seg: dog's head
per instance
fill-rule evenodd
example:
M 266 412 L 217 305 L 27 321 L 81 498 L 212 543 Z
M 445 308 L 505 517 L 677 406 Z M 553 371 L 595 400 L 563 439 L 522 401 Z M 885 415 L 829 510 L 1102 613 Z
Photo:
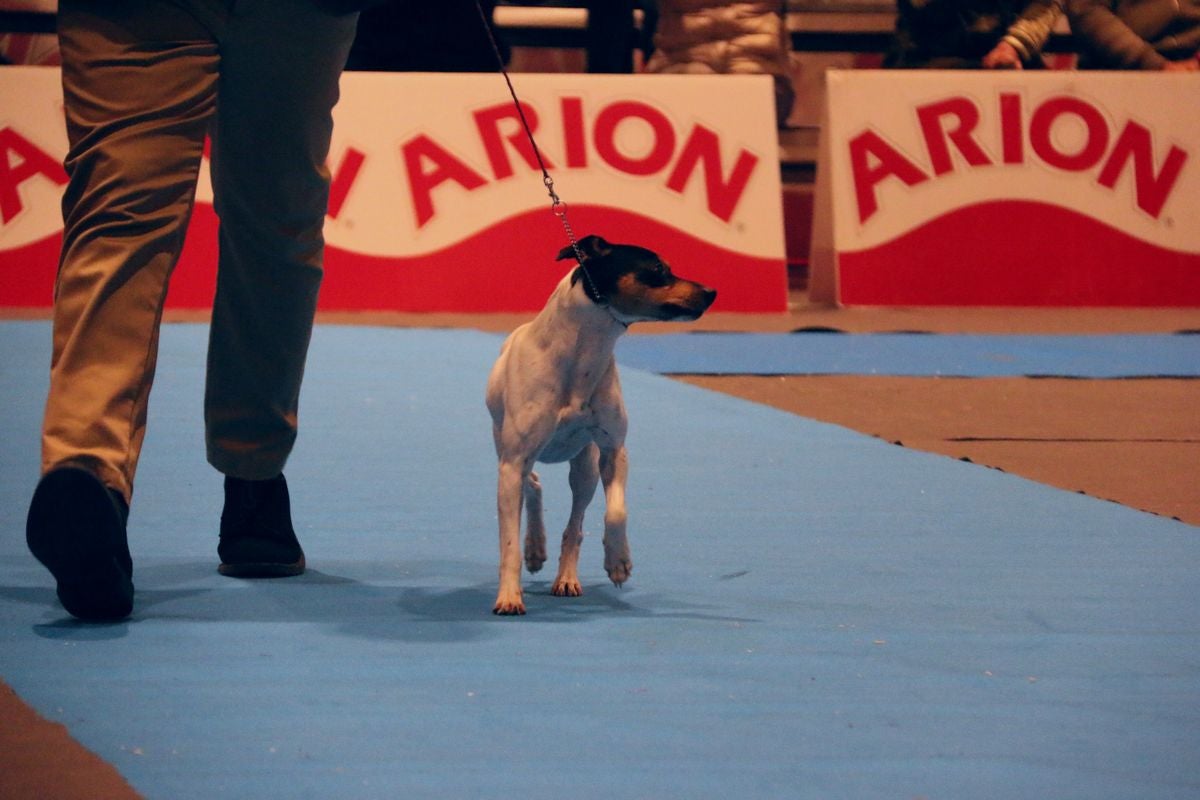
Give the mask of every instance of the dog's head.
M 615 317 L 626 324 L 638 321 L 696 320 L 706 311 L 716 298 L 716 291 L 698 283 L 678 277 L 658 255 L 647 249 L 633 245 L 609 243 L 599 236 L 589 235 L 578 241 L 579 253 L 582 257 L 581 267 L 572 274 L 572 284 L 583 280 L 589 296 L 594 302 L 609 306 Z M 558 255 L 559 260 L 577 258 L 574 247 L 566 247 Z

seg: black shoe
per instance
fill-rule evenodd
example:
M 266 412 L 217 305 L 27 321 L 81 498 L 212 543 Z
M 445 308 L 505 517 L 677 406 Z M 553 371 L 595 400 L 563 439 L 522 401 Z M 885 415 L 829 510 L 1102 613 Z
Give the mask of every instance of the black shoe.
M 218 552 L 221 562 L 218 569 L 222 575 L 243 578 L 285 577 L 299 575 L 305 571 L 305 556 L 293 530 L 290 512 L 290 500 L 285 478 L 281 475 L 273 479 L 262 481 L 249 481 L 226 476 L 224 484 L 225 502 L 221 518 Z
M 89 621 L 117 621 L 130 615 L 133 603 L 132 564 L 128 548 L 126 532 L 128 509 L 122 494 L 108 488 L 91 472 L 83 468 L 66 466 L 53 469 L 42 477 L 33 496 L 27 518 L 27 543 L 31 552 L 57 580 L 57 594 L 66 611 L 79 619 Z

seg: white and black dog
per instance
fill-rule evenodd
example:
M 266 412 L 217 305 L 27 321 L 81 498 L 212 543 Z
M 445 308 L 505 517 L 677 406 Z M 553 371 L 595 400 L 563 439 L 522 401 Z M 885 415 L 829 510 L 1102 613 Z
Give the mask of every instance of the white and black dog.
M 500 555 L 499 588 L 493 611 L 503 615 L 525 614 L 521 583 L 520 521 L 523 501 L 527 514 L 524 561 L 531 573 L 540 570 L 547 558 L 540 482 L 533 469 L 536 462 L 570 462 L 571 512 L 563 535 L 559 567 L 551 592 L 558 596 L 579 596 L 582 592 L 577 570 L 584 512 L 601 480 L 605 490 L 604 566 L 613 584 L 621 586 L 633 570 L 626 532 L 625 490 L 627 471 L 625 440 L 627 419 L 613 353 L 615 343 L 634 321 L 696 320 L 713 302 L 717 292 L 697 283 L 676 277 L 656 253 L 638 246 L 609 243 L 596 236 L 587 236 L 578 243 L 581 265 L 562 279 L 537 317 L 516 329 L 507 339 L 489 377 L 485 402 L 492 416 L 495 445 L 499 461 L 498 498 Z M 558 254 L 559 260 L 578 257 L 570 246 Z

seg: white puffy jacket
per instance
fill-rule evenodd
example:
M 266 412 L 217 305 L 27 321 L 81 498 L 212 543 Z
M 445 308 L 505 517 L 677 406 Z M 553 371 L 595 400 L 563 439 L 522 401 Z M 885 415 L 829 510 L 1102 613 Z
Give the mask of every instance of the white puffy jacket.
M 777 115 L 780 122 L 786 118 L 794 98 L 789 64 L 790 38 L 784 17 L 782 0 L 733 1 L 727 0 L 659 0 L 659 20 L 654 38 L 655 52 L 646 66 L 647 72 L 709 74 L 769 74 L 775 77 Z

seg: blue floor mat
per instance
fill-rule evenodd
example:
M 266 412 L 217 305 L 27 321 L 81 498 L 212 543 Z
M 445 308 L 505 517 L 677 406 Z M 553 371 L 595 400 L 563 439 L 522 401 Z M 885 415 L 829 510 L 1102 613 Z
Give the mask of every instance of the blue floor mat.
M 603 498 L 589 512 L 581 569 L 586 595 L 575 600 L 549 597 L 549 575 L 526 576 L 528 617 L 492 617 L 497 555 L 492 444 L 481 393 L 500 338 L 474 332 L 318 327 L 301 407 L 302 435 L 288 470 L 297 522 L 312 570 L 302 578 L 260 583 L 224 579 L 214 572 L 220 479 L 204 462 L 200 420 L 205 327 L 167 325 L 130 529 L 139 598 L 130 622 L 84 627 L 63 618 L 48 577 L 23 549 L 23 517 L 34 482 L 50 328 L 40 323 L 0 323 L 0 438 L 0 675 L 26 701 L 107 760 L 148 798 L 483 798 L 500 797 L 821 798 L 1193 798 L 1200 792 L 1200 537 L 1194 527 L 964 463 L 923 453 L 634 370 L 622 372 L 631 419 L 629 508 L 635 573 L 623 590 L 606 583 L 597 528 Z M 551 537 L 569 508 L 564 468 L 542 469 Z
M 1200 377 L 1200 335 L 959 335 L 791 333 L 787 334 L 721 333 L 684 333 L 625 337 L 618 346 L 619 363 L 660 374 L 852 375 L 985 377 L 1040 376 L 1091 378 L 1156 377 Z

